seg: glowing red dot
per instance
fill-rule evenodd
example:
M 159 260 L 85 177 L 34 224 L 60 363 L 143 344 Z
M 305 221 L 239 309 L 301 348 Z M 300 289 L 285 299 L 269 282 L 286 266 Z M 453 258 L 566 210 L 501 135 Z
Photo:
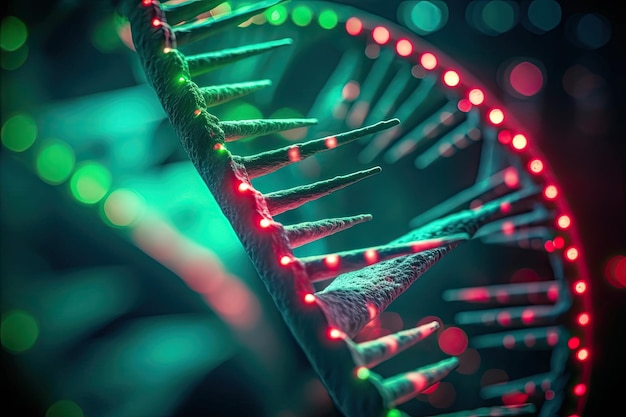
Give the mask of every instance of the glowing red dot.
M 356 81 L 351 81 L 347 83 L 346 83 L 342 89 L 342 98 L 347 101 L 353 101 L 359 96 L 360 92 L 360 84 Z
M 468 338 L 466 333 L 459 327 L 449 327 L 440 333 L 438 341 L 440 349 L 447 354 L 455 356 L 462 354 L 468 348 Z
M 389 30 L 382 26 L 378 26 L 373 29 L 372 33 L 372 37 L 376 43 L 382 45 L 388 42 L 390 38 L 390 34 Z
M 145 6 L 151 5 L 152 4 L 152 0 L 142 0 L 142 4 Z
M 577 351 L 576 356 L 577 359 L 582 362 L 582 361 L 586 361 L 589 357 L 589 350 L 586 348 L 582 348 Z
M 315 295 L 309 293 L 304 296 L 304 301 L 306 304 L 310 304 L 314 303 L 316 299 Z
M 222 151 L 226 149 L 224 144 L 220 143 L 218 143 L 213 146 L 213 147 L 214 150 L 218 151 Z
M 544 165 L 542 161 L 540 159 L 536 158 L 529 161 L 528 166 L 529 171 L 534 174 L 538 174 L 542 173 L 544 169 Z
M 546 199 L 552 200 L 556 198 L 558 195 L 558 190 L 556 186 L 554 185 L 550 185 L 546 186 L 543 193 Z
M 196 109 L 196 111 L 195 109 L 193 113 L 194 115 L 195 116 L 199 116 L 201 114 L 201 110 L 200 109 Z
M 551 253 L 555 250 L 553 242 L 550 240 L 549 240 L 544 243 L 544 247 L 547 252 Z
M 472 106 L 472 105 L 469 100 L 465 99 L 460 99 L 457 105 L 457 106 L 460 111 L 465 112 L 465 113 L 470 111 Z
M 294 147 L 289 148 L 288 153 L 289 160 L 293 162 L 296 162 L 301 160 L 301 157 L 299 148 L 296 146 L 292 146 Z
M 516 65 L 511 71 L 509 77 L 509 81 L 512 88 L 518 93 L 528 97 L 537 94 L 541 89 L 543 85 L 543 75 L 541 70 L 535 65 L 529 62 L 525 61 Z
M 346 22 L 346 30 L 350 35 L 355 36 L 359 35 L 362 31 L 363 27 L 361 20 L 355 17 L 350 17 Z
M 581 280 L 577 281 L 573 284 L 573 286 L 574 292 L 578 294 L 584 294 L 587 290 L 587 284 L 585 281 Z
M 162 23 L 159 19 L 155 18 L 151 21 L 153 27 L 159 27 Z
M 535 315 L 535 313 L 531 310 L 524 310 L 522 313 L 521 318 L 523 323 L 526 324 L 530 324 L 534 321 Z
M 617 288 L 626 288 L 626 256 L 620 255 L 615 255 L 608 259 L 604 267 L 604 271 L 605 277 L 609 284 Z
M 432 70 L 437 67 L 438 63 L 436 56 L 431 53 L 428 52 L 423 54 L 422 55 L 420 59 L 420 63 L 424 68 L 428 70 Z
M 579 253 L 578 249 L 574 247 L 569 247 L 565 252 L 565 256 L 567 260 L 572 261 L 576 260 L 578 258 L 579 254 Z
M 576 349 L 580 344 L 580 340 L 579 338 L 574 336 L 575 337 L 571 337 L 568 341 L 568 347 L 573 350 L 574 349 Z
M 506 130 L 503 130 L 498 133 L 498 141 L 504 145 L 506 145 L 510 143 L 513 137 L 510 131 Z
M 238 186 L 238 191 L 242 193 L 246 192 L 246 191 L 250 190 L 251 187 L 250 184 L 242 182 Z
M 557 218 L 557 226 L 562 229 L 568 229 L 571 224 L 571 218 L 567 215 L 562 215 Z
M 577 320 L 578 324 L 582 326 L 585 326 L 589 324 L 590 320 L 590 315 L 587 313 L 582 313 L 578 315 Z
M 561 236 L 558 236 L 553 239 L 553 241 L 554 247 L 557 249 L 561 249 L 564 247 L 565 243 L 565 239 Z
M 473 88 L 475 89 L 470 90 L 468 94 L 468 98 L 471 103 L 475 105 L 479 105 L 483 103 L 485 98 L 483 91 L 477 88 Z
M 339 330 L 335 328 L 330 328 L 328 334 L 328 336 L 332 339 L 337 339 L 341 338 L 342 334 L 343 333 Z
M 325 257 L 324 261 L 327 267 L 331 268 L 335 268 L 339 265 L 339 261 L 340 261 L 339 257 L 340 256 L 332 254 L 334 255 L 329 255 Z
M 264 218 L 260 220 L 259 224 L 261 228 L 266 228 L 270 226 L 271 225 L 271 221 L 268 219 Z
M 575 385 L 573 389 L 573 393 L 577 396 L 581 396 L 585 394 L 587 389 L 586 385 L 582 383 L 578 383 L 580 384 Z
M 368 264 L 372 264 L 378 261 L 378 253 L 377 251 L 373 249 L 365 250 L 364 257 Z
M 503 123 L 504 119 L 504 114 L 502 110 L 497 108 L 490 110 L 488 114 L 488 117 L 491 123 L 495 125 L 499 125 Z
M 336 147 L 337 145 L 337 141 L 336 137 L 330 137 L 325 140 L 325 144 L 327 148 L 331 149 Z
M 522 150 L 526 148 L 528 144 L 527 139 L 524 135 L 520 134 L 517 134 L 513 137 L 512 142 L 512 146 L 517 150 Z
M 292 261 L 292 259 L 290 256 L 286 255 L 285 255 L 280 258 L 280 264 L 284 266 L 285 266 L 289 265 Z
M 508 186 L 506 187 L 512 188 L 517 187 L 519 184 L 519 176 L 517 170 L 514 168 L 508 168 L 504 173 L 504 179 L 503 177 L 504 183 Z
M 445 84 L 452 87 L 459 85 L 460 81 L 460 77 L 458 73 L 455 71 L 451 70 L 444 72 L 443 79 Z
M 397 53 L 401 56 L 409 56 L 413 51 L 413 46 L 412 42 L 407 39 L 400 39 L 396 44 L 396 49 Z

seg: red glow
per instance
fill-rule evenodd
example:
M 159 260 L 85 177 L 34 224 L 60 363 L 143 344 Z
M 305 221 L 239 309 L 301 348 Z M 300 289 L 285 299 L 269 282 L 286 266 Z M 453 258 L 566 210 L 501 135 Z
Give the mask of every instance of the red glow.
M 346 30 L 350 35 L 355 36 L 359 35 L 362 31 L 363 27 L 361 20 L 355 17 L 350 17 L 346 22 Z
M 459 85 L 460 81 L 460 77 L 458 73 L 455 71 L 451 70 L 444 72 L 443 79 L 445 84 L 452 87 Z
M 284 266 L 285 266 L 289 265 L 292 261 L 292 259 L 290 256 L 286 255 L 285 255 L 280 258 L 280 264 Z
M 512 135 L 510 131 L 506 130 L 503 130 L 498 133 L 498 139 L 501 144 L 506 145 L 510 143 L 512 139 Z
M 573 261 L 577 259 L 579 255 L 579 253 L 578 249 L 574 247 L 571 247 L 566 250 L 565 255 L 566 259 L 570 261 Z
M 502 395 L 502 401 L 504 405 L 508 405 L 508 406 L 521 404 L 522 403 L 526 402 L 528 398 L 528 394 L 520 392 L 511 392 Z
M 497 108 L 496 108 L 489 111 L 488 117 L 491 123 L 495 125 L 499 125 L 503 123 L 504 119 L 504 114 L 502 110 Z
M 555 199 L 558 195 L 558 190 L 556 186 L 554 185 L 547 185 L 544 190 L 544 194 L 545 198 L 551 200 Z
M 502 225 L 501 230 L 502 228 L 502 233 L 505 235 L 511 235 L 514 233 L 515 227 L 514 223 L 511 221 L 505 221 Z
M 407 39 L 399 39 L 396 45 L 396 49 L 397 53 L 401 56 L 409 56 L 413 51 L 413 46 L 412 42 Z
M 142 4 L 145 6 L 148 6 L 152 4 L 152 0 L 142 0 Z
M 337 145 L 337 141 L 336 137 L 333 136 L 326 139 L 325 142 L 326 147 L 330 149 L 335 148 Z
M 527 324 L 531 324 L 534 320 L 535 316 L 535 314 L 532 310 L 528 309 L 523 311 L 521 317 L 523 323 L 529 325 Z
M 567 215 L 562 215 L 557 218 L 557 226 L 562 229 L 566 229 L 570 227 L 571 223 L 571 218 Z
M 471 109 L 472 105 L 469 100 L 465 99 L 460 99 L 457 105 L 457 106 L 460 111 L 465 112 L 469 112 Z
M 578 280 L 580 281 L 576 281 L 573 286 L 574 292 L 578 294 L 583 294 L 587 291 L 588 287 L 586 282 L 582 280 Z
M 527 139 L 524 135 L 520 134 L 518 134 L 513 137 L 512 142 L 512 146 L 517 150 L 523 150 L 527 147 L 528 143 Z
M 220 143 L 218 143 L 213 146 L 213 147 L 214 150 L 218 151 L 222 151 L 226 149 L 224 144 Z
M 590 320 L 590 315 L 587 313 L 582 313 L 578 315 L 577 320 L 578 324 L 582 325 L 580 326 L 585 326 L 589 324 Z
M 573 393 L 577 396 L 581 396 L 585 394 L 587 389 L 586 385 L 582 383 L 578 383 L 580 384 L 575 385 L 573 389 Z
M 455 356 L 462 354 L 466 350 L 468 346 L 468 338 L 465 332 L 461 328 L 455 327 L 449 327 L 441 332 L 438 341 L 440 349 L 447 354 Z
M 587 360 L 589 357 L 589 350 L 586 348 L 582 348 L 577 351 L 576 356 L 577 359 L 582 362 Z
M 377 251 L 373 249 L 370 249 L 366 251 L 365 250 L 364 257 L 368 264 L 372 264 L 378 261 L 378 253 Z
M 346 83 L 342 89 L 342 98 L 347 101 L 353 101 L 359 96 L 360 92 L 360 84 L 356 81 L 350 81 Z
M 327 267 L 333 269 L 331 268 L 336 268 L 339 264 L 340 259 L 338 255 L 329 255 L 325 257 L 324 261 Z
M 372 32 L 372 36 L 375 42 L 381 45 L 382 45 L 388 42 L 390 38 L 390 34 L 389 30 L 382 26 L 378 26 L 374 28 Z
M 606 262 L 604 270 L 605 277 L 609 284 L 617 288 L 626 288 L 626 256 L 621 255 L 617 255 L 612 257 Z
M 155 18 L 152 21 L 152 26 L 155 27 L 159 27 L 162 23 L 159 19 Z
M 304 296 L 304 301 L 306 304 L 310 304 L 314 303 L 316 299 L 315 295 L 309 293 Z
M 264 218 L 260 220 L 259 224 L 261 228 L 267 228 L 271 225 L 271 221 L 268 219 Z
M 528 166 L 529 171 L 534 174 L 538 174 L 542 173 L 544 169 L 544 165 L 542 161 L 540 159 L 536 158 L 529 161 Z
M 240 183 L 238 187 L 238 191 L 241 193 L 243 193 L 247 191 L 251 188 L 250 185 L 250 184 L 242 182 L 243 183 Z
M 292 146 L 294 147 L 289 148 L 288 153 L 289 160 L 293 162 L 296 162 L 301 160 L 301 157 L 299 149 L 297 146 Z
M 330 328 L 328 332 L 329 339 L 330 338 L 335 340 L 341 338 L 342 334 L 343 333 L 339 330 L 335 328 Z
M 508 186 L 506 187 L 512 188 L 517 187 L 519 184 L 519 178 L 517 170 L 514 168 L 507 168 L 504 173 L 504 183 Z
M 535 65 L 527 61 L 525 61 L 516 65 L 511 71 L 509 77 L 509 81 L 512 88 L 518 93 L 527 97 L 537 94 L 543 86 L 543 80 L 544 82 L 542 71 Z
M 564 247 L 565 243 L 565 239 L 561 236 L 558 236 L 553 239 L 553 241 L 554 247 L 557 249 L 561 249 Z
M 195 116 L 199 116 L 201 114 L 201 110 L 200 109 L 196 109 L 196 111 L 195 109 L 193 113 L 194 115 Z
M 424 68 L 428 70 L 432 70 L 437 67 L 438 63 L 436 56 L 431 53 L 428 52 L 423 54 L 422 55 L 420 59 L 420 63 Z
M 473 88 L 475 89 L 470 90 L 468 94 L 468 98 L 471 103 L 475 105 L 479 105 L 483 103 L 485 98 L 483 91 L 477 88 Z
M 568 341 L 568 347 L 573 350 L 574 349 L 576 349 L 580 344 L 580 340 L 579 338 L 574 336 L 575 337 L 571 337 Z
M 553 243 L 551 240 L 547 240 L 544 244 L 544 248 L 547 252 L 551 253 L 554 252 L 555 248 Z
M 422 391 L 421 394 L 425 394 L 427 395 L 433 393 L 438 387 L 440 383 L 439 381 Z

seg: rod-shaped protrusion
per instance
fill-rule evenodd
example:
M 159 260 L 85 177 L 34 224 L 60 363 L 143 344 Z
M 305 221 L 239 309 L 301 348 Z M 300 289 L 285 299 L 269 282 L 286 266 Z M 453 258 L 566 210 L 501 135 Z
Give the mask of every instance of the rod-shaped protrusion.
M 224 132 L 225 136 L 225 141 L 229 142 L 249 137 L 266 135 L 297 128 L 310 126 L 316 124 L 319 120 L 312 118 L 299 119 L 294 118 L 292 119 L 260 119 L 233 121 L 221 121 L 220 126 Z
M 256 81 L 226 84 L 200 88 L 200 91 L 206 102 L 207 108 L 228 102 L 228 101 L 239 98 L 257 91 L 272 84 L 270 80 L 260 80 Z
M 440 381 L 458 366 L 459 362 L 456 357 L 452 357 L 431 365 L 417 369 L 417 370 L 397 375 L 393 377 L 383 380 L 381 384 L 386 398 L 390 407 L 394 407 L 407 401 L 413 398 L 435 383 Z
M 267 0 L 248 6 L 242 7 L 230 13 L 226 13 L 217 17 L 205 20 L 206 21 L 185 24 L 174 27 L 173 30 L 179 45 L 187 44 L 201 40 L 213 35 L 224 29 L 241 24 L 250 18 L 271 7 L 286 0 Z
M 192 77 L 204 74 L 211 71 L 236 62 L 240 60 L 260 54 L 283 46 L 291 45 L 294 41 L 288 37 L 283 39 L 265 42 L 247 45 L 240 47 L 227 49 L 195 55 L 191 55 L 186 58 L 190 74 Z
M 267 204 L 268 209 L 272 216 L 280 214 L 286 211 L 294 209 L 310 201 L 320 198 L 377 173 L 381 172 L 381 167 L 375 167 L 370 169 L 356 172 L 343 176 L 338 176 L 328 180 L 320 181 L 315 183 L 270 193 L 264 196 Z
M 168 24 L 171 26 L 190 20 L 195 19 L 197 16 L 208 12 L 223 2 L 223 0 L 191 0 L 176 4 L 160 4 L 161 9 L 165 12 Z
M 370 368 L 375 366 L 382 362 L 391 358 L 434 333 L 440 326 L 436 320 L 431 322 L 411 329 L 405 330 L 370 341 L 360 343 L 354 346 L 355 353 L 357 364 Z
M 311 222 L 307 222 L 286 226 L 284 228 L 288 240 L 292 249 L 299 247 L 306 244 L 323 238 L 349 228 L 355 225 L 372 219 L 371 214 L 365 214 L 356 216 L 327 219 Z
M 483 407 L 472 410 L 466 410 L 443 414 L 438 414 L 437 417 L 491 417 L 495 416 L 502 417 L 506 417 L 530 415 L 534 415 L 536 412 L 536 408 L 534 404 L 530 403 L 525 403 L 525 404 L 502 406 Z
M 470 237 L 466 234 L 458 234 L 456 235 L 392 245 L 391 244 L 380 246 L 353 250 L 326 255 L 308 257 L 300 259 L 304 264 L 307 275 L 311 282 L 315 282 L 331 278 L 344 273 L 359 270 L 369 265 L 395 258 L 444 247 L 466 240 Z
M 254 178 L 271 173 L 285 166 L 302 160 L 316 154 L 351 142 L 357 139 L 367 135 L 376 133 L 394 126 L 399 123 L 399 119 L 391 119 L 368 126 L 339 134 L 309 141 L 301 144 L 296 144 L 250 156 L 240 158 L 241 162 L 245 165 L 249 178 Z

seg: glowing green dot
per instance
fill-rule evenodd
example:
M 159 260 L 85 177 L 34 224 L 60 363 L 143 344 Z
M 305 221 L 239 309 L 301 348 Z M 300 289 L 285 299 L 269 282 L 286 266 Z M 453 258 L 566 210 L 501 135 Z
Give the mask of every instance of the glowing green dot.
M 36 158 L 35 165 L 36 171 L 40 178 L 44 181 L 51 184 L 59 184 L 65 181 L 70 175 L 75 165 L 75 157 L 73 149 L 66 143 L 59 141 L 50 141 L 42 147 Z
M 387 416 L 385 417 L 402 417 L 401 413 L 399 410 L 395 409 L 392 409 L 387 412 Z
M 497 34 L 500 34 L 512 29 L 516 22 L 517 16 L 516 9 L 514 8 L 514 4 L 503 0 L 492 0 L 485 5 L 482 11 L 482 18 L 486 26 Z
M 79 405 L 74 402 L 70 400 L 59 400 L 53 404 L 48 408 L 46 412 L 45 417 L 84 417 L 83 411 Z
M 261 110 L 256 106 L 250 103 L 242 102 L 243 103 L 232 104 L 225 109 L 223 115 L 219 119 L 228 120 L 258 119 L 263 117 Z
M 338 21 L 338 16 L 334 11 L 330 10 L 323 10 L 318 17 L 318 21 L 320 26 L 325 29 L 332 29 L 337 25 Z
M 365 380 L 369 378 L 370 377 L 370 373 L 369 369 L 363 366 L 358 368 L 356 374 L 357 378 L 361 380 Z
M 187 78 L 183 76 L 181 76 L 178 78 L 178 82 L 181 83 L 183 83 L 187 81 Z
M 139 220 L 144 213 L 145 209 L 145 202 L 141 195 L 132 190 L 122 188 L 112 192 L 106 199 L 103 207 L 106 220 L 115 226 L 124 227 L 131 226 Z
M 287 20 L 288 14 L 287 10 L 284 6 L 280 5 L 275 6 L 270 8 L 266 10 L 265 15 L 268 22 L 273 25 L 281 25 Z
M 26 114 L 18 114 L 5 121 L 0 132 L 1 139 L 4 146 L 13 151 L 18 152 L 23 152 L 32 146 L 36 139 L 38 130 L 35 120 L 30 116 Z
M 107 169 L 99 163 L 93 162 L 85 162 L 73 174 L 70 181 L 70 188 L 73 195 L 78 201 L 88 204 L 94 204 L 101 200 L 107 193 L 111 185 L 111 175 Z
M 26 25 L 18 18 L 14 16 L 8 16 L 3 18 L 0 27 L 0 48 L 6 51 L 15 51 L 24 45 L 28 36 L 28 31 Z
M 33 316 L 26 311 L 18 310 L 12 310 L 2 316 L 0 333 L 0 337 L 2 344 L 6 349 L 15 353 L 21 353 L 31 348 L 36 341 L 39 335 L 39 328 L 37 323 Z
M 312 22 L 313 14 L 310 8 L 306 6 L 298 6 L 293 9 L 292 14 L 292 19 L 295 24 L 302 27 L 309 25 Z
M 439 30 L 447 21 L 447 7 L 444 3 L 433 1 L 427 1 L 418 1 L 413 7 L 410 14 L 411 23 L 415 26 L 419 33 L 426 34 Z

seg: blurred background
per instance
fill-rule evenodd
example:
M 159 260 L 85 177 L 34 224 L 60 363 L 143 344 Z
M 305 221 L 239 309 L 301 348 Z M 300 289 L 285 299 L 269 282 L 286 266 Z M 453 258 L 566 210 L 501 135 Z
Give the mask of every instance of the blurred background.
M 339 415 L 269 298 L 232 230 L 183 153 L 131 49 L 128 26 L 106 1 L 41 1 L 5 2 L 0 33 L 2 82 L 1 219 L 3 411 L 14 410 L 13 415 L 57 417 L 332 416 Z M 236 29 L 198 47 L 196 52 L 291 36 L 295 44 L 202 80 L 209 84 L 269 78 L 273 84 L 247 100 L 228 102 L 214 110 L 221 119 L 319 117 L 319 126 L 232 145 L 236 153 L 250 153 L 359 126 L 380 109 L 357 113 L 355 103 L 370 93 L 377 100 L 409 93 L 381 75 L 377 83 L 362 74 L 373 74 L 377 62 L 402 68 L 404 53 L 387 54 L 376 36 L 365 42 L 347 20 L 354 16 L 368 28 L 380 26 L 415 39 L 411 47 L 429 48 L 463 75 L 474 76 L 531 137 L 567 203 L 578 233 L 572 237 L 588 277 L 577 276 L 590 286 L 583 305 L 590 318 L 590 370 L 584 416 L 605 416 L 608 409 L 619 409 L 625 360 L 621 357 L 626 279 L 624 172 L 626 151 L 622 120 L 624 107 L 624 16 L 617 1 L 409 1 L 354 0 L 327 2 L 293 2 L 266 12 Z M 299 254 L 339 250 L 357 240 L 360 246 L 375 245 L 396 238 L 417 215 L 467 187 L 486 169 L 479 151 L 457 149 L 455 156 L 441 163 L 447 152 L 428 153 L 406 163 L 384 156 L 385 170 L 393 180 L 374 183 L 375 194 L 360 185 L 348 194 L 321 201 L 279 220 L 288 224 L 322 217 L 372 212 L 377 220 L 371 227 L 307 246 Z M 539 273 L 560 269 L 522 245 L 510 251 L 472 246 L 434 273 L 454 280 L 421 285 L 363 337 L 413 325 L 431 314 L 451 326 L 463 307 L 426 299 L 415 309 L 411 295 L 443 293 L 449 288 L 500 283 L 491 277 L 518 271 L 516 283 L 529 264 Z M 463 395 L 462 384 L 487 385 L 515 378 L 520 360 L 552 361 L 543 351 L 518 356 L 502 348 L 492 355 L 502 363 L 487 370 L 487 356 L 459 382 L 439 387 L 432 396 L 415 399 L 415 410 L 430 415 L 479 404 Z M 276 189 L 347 172 L 348 159 L 377 160 L 360 142 L 360 154 L 353 148 L 306 162 L 298 168 L 255 184 L 262 189 Z M 445 107 L 452 99 L 448 89 L 435 85 L 425 108 Z M 423 351 L 480 354 L 474 349 L 455 351 L 441 335 Z M 414 72 L 406 85 L 418 91 L 429 78 Z M 225 13 L 246 2 L 225 2 L 212 13 Z M 462 328 L 472 338 L 485 330 L 470 325 Z M 515 166 L 504 155 L 491 165 Z M 421 185 L 407 191 L 406 178 Z M 421 127 L 427 118 L 407 121 Z M 351 107 L 333 105 L 338 98 Z

